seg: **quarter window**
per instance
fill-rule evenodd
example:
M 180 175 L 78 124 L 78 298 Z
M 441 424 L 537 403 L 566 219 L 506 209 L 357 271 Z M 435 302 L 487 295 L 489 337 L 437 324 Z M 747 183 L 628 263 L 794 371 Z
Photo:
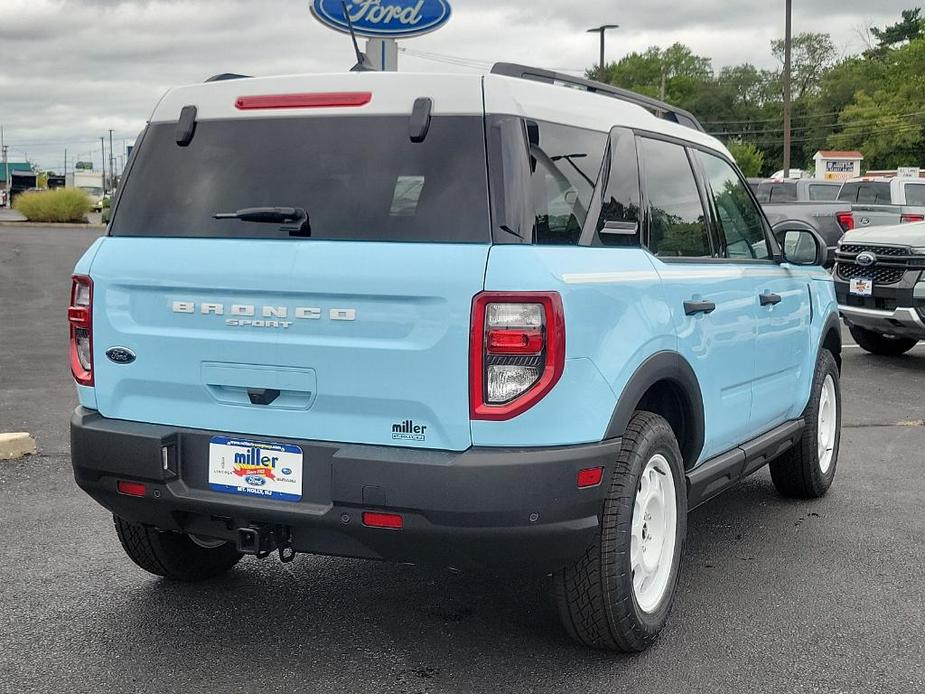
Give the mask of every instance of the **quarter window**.
M 717 215 L 723 257 L 752 260 L 763 260 L 771 258 L 765 233 L 765 224 L 761 213 L 753 201 L 746 184 L 731 165 L 722 159 L 712 155 L 701 153 L 701 157 Z
M 551 123 L 527 121 L 527 131 L 532 175 L 531 184 L 535 218 L 535 240 L 537 244 L 556 245 L 577 245 L 587 216 L 594 188 L 600 173 L 607 137 L 604 133 Z
M 925 184 L 908 184 L 905 186 L 906 200 L 906 204 L 916 206 L 925 206 Z
M 648 249 L 655 255 L 661 257 L 712 257 L 712 252 L 703 207 L 696 182 L 686 150 L 682 146 L 642 137 L 639 141 L 639 155 L 644 163 L 644 176 L 649 212 L 649 234 Z

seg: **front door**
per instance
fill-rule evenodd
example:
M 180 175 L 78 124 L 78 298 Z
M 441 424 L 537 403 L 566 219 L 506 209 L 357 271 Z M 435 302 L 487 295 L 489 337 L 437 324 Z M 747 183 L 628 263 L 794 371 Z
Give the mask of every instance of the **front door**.
M 731 164 L 717 156 L 699 151 L 698 158 L 702 168 L 715 222 L 720 255 L 725 258 L 726 266 L 740 272 L 742 286 L 747 289 L 749 306 L 755 317 L 754 369 L 749 437 L 761 434 L 795 415 L 792 411 L 800 384 L 805 382 L 806 355 L 809 348 L 811 309 L 809 282 L 800 272 L 775 262 L 770 251 L 768 227 L 745 182 Z

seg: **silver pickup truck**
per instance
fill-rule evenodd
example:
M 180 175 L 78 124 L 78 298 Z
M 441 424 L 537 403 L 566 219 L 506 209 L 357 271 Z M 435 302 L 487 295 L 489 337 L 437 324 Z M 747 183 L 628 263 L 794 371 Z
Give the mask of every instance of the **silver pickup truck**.
M 840 312 L 854 339 L 865 351 L 882 355 L 898 355 L 907 352 L 925 337 L 925 223 L 919 222 L 854 230 L 845 235 L 837 249 L 834 277 Z
M 838 195 L 838 200 L 850 204 L 852 208 L 854 227 L 861 229 L 874 226 L 884 226 L 925 221 L 925 179 L 893 177 L 895 178 L 852 179 L 844 183 Z

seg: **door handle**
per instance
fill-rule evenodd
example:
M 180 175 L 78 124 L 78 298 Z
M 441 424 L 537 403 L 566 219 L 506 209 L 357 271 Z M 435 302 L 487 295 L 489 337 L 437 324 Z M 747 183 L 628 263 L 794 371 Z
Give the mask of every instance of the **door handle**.
M 782 301 L 782 297 L 780 295 L 772 293 L 764 293 L 759 295 L 760 303 L 761 306 L 775 305 L 780 303 Z
M 690 300 L 683 303 L 686 316 L 692 316 L 698 314 L 709 314 L 716 310 L 716 306 L 714 302 L 702 300 L 698 301 Z

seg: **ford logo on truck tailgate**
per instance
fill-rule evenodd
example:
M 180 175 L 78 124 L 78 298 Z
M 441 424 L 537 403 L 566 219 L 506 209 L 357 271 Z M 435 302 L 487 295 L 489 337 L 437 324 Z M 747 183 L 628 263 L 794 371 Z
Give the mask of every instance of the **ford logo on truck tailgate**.
M 346 4 L 355 32 L 359 35 L 376 38 L 398 38 L 418 36 L 437 29 L 449 20 L 451 13 L 451 8 L 446 0 L 352 0 Z M 311 0 L 310 7 L 312 14 L 321 22 L 331 28 L 345 33 L 349 31 L 344 11 L 343 0 Z

